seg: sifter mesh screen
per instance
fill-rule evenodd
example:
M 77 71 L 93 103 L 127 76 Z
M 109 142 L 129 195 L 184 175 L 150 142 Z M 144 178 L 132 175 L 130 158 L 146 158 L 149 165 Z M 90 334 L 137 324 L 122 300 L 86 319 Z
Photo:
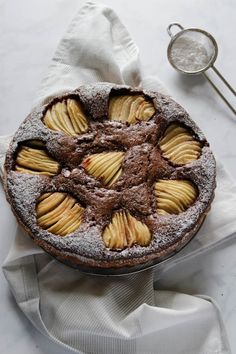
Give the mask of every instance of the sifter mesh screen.
M 171 46 L 169 50 L 169 58 L 173 66 L 179 70 L 189 73 L 194 73 L 203 71 L 215 60 L 216 54 L 216 48 L 214 42 L 205 34 L 201 32 L 194 30 L 185 31 L 174 39 Z

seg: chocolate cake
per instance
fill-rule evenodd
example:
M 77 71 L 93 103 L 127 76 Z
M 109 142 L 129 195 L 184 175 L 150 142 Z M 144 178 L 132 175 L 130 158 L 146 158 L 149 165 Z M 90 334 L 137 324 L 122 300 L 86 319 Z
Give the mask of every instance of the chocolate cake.
M 37 244 L 60 261 L 85 271 L 101 274 L 121 274 L 146 268 L 157 263 L 181 249 L 197 232 L 210 208 L 214 196 L 215 182 L 215 161 L 206 138 L 184 109 L 172 99 L 159 93 L 107 83 L 82 86 L 75 90 L 53 98 L 49 101 L 36 107 L 20 126 L 13 138 L 6 156 L 4 182 L 7 198 L 18 220 Z

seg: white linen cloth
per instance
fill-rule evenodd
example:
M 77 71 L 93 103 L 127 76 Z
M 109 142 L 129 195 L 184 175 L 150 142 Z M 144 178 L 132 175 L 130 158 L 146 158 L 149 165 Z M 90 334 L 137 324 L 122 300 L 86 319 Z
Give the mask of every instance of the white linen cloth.
M 204 252 L 229 238 L 236 232 L 236 186 L 222 166 L 218 166 L 216 195 L 211 211 L 199 233 L 189 245 L 177 255 L 159 265 L 154 270 L 147 270 L 143 272 L 119 277 L 97 277 L 83 274 L 56 261 L 36 246 L 20 227 L 17 228 L 15 240 L 3 266 L 6 278 L 19 306 L 36 328 L 61 346 L 78 353 L 109 354 L 137 353 L 144 354 L 229 354 L 230 350 L 219 310 L 212 300 L 203 296 L 193 296 L 167 291 L 158 291 L 153 289 L 153 282 L 161 272 L 184 259 L 193 257 L 196 253 Z M 77 14 L 60 43 L 46 77 L 37 96 L 37 101 L 41 101 L 56 93 L 76 87 L 84 83 L 99 81 L 108 81 L 164 91 L 156 79 L 142 76 L 138 59 L 138 50 L 125 28 L 112 10 L 99 3 L 88 2 Z M 0 162 L 2 166 L 9 139 L 3 136 L 0 142 Z

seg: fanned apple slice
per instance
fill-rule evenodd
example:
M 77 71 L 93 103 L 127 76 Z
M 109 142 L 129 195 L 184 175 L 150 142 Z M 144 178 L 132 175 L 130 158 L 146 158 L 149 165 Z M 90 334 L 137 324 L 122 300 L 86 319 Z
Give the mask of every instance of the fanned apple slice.
M 110 223 L 106 227 L 103 232 L 103 240 L 107 248 L 115 250 L 121 250 L 127 247 L 131 247 L 135 244 L 142 246 L 148 246 L 151 240 L 151 235 L 150 231 L 147 226 L 147 225 L 138 220 L 134 217 L 127 211 L 115 212 Z
M 163 215 L 170 214 L 178 214 L 185 211 L 189 207 L 194 203 L 197 197 L 198 193 L 197 189 L 193 183 L 187 180 L 158 180 L 155 184 L 155 191 L 157 210 L 158 213 Z
M 22 173 L 26 173 L 38 175 L 46 175 L 51 176 L 55 175 L 59 172 L 60 168 L 59 163 L 49 156 L 48 152 L 46 151 L 45 146 L 42 142 L 38 143 L 31 141 L 26 145 L 22 145 L 19 150 L 17 155 L 16 160 L 15 170 Z
M 180 165 L 186 164 L 190 162 L 198 159 L 201 153 L 201 143 L 195 140 L 187 129 L 173 122 L 167 129 L 163 137 L 160 141 L 159 145 L 164 157 L 171 161 L 173 164 Z
M 102 153 L 92 154 L 83 160 L 82 165 L 88 173 L 99 179 L 101 179 L 104 184 L 109 187 L 113 185 L 118 179 L 122 173 L 122 164 L 124 156 L 124 152 L 104 152 Z
M 43 120 L 44 123 L 49 129 L 62 132 L 70 136 L 75 136 L 84 133 L 88 130 L 88 123 L 81 104 L 80 102 L 74 99 L 65 99 L 61 102 L 55 103 L 52 107 L 47 110 Z
M 73 232 L 79 228 L 83 218 L 84 209 L 74 198 L 66 193 L 56 192 L 54 193 L 44 193 L 38 200 L 36 208 L 37 221 L 39 225 L 44 229 L 56 235 L 65 236 Z
M 112 96 L 109 101 L 109 107 L 108 111 L 109 119 L 112 120 L 128 122 L 130 124 L 134 124 L 140 121 L 147 121 L 152 118 L 155 113 L 155 109 L 153 103 L 149 100 L 147 100 L 145 96 L 140 94 L 135 94 L 133 95 L 122 95 Z

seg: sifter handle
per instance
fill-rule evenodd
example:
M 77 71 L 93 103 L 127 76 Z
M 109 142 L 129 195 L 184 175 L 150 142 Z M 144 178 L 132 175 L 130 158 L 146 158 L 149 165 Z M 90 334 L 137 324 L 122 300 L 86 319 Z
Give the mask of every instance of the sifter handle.
M 229 83 L 223 76 L 216 68 L 213 64 L 212 67 L 212 68 L 214 71 L 223 82 L 229 89 L 234 95 L 235 97 L 236 95 L 236 91 L 234 89 Z
M 171 28 L 175 26 L 176 26 L 177 28 L 178 26 L 181 31 L 184 30 L 184 27 L 178 23 L 174 23 L 170 24 L 167 28 L 167 31 L 170 37 L 173 38 L 174 36 L 174 34 L 172 34 L 171 29 Z
M 234 108 L 222 93 L 213 82 L 204 71 L 202 74 L 207 80 L 218 94 L 235 115 L 236 115 L 236 110 Z

